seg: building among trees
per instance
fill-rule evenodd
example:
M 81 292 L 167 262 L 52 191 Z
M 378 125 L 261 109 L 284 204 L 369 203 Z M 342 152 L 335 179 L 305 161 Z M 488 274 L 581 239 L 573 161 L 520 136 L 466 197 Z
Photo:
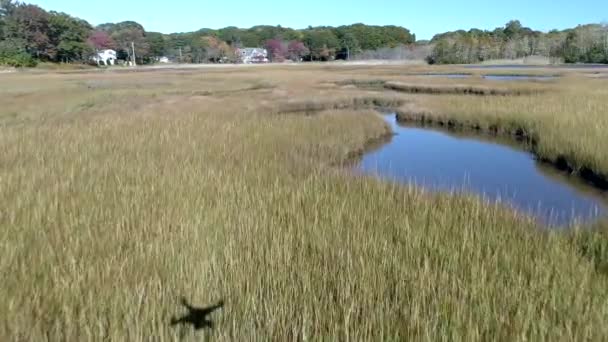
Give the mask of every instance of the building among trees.
M 105 49 L 107 50 L 102 50 L 97 52 L 92 58 L 98 65 L 104 65 L 108 66 L 110 65 L 114 65 L 117 59 L 117 54 L 115 50 L 109 49 Z
M 268 50 L 261 48 L 238 48 L 236 51 L 237 56 L 240 58 L 240 62 L 245 64 L 264 63 L 269 63 L 268 54 Z

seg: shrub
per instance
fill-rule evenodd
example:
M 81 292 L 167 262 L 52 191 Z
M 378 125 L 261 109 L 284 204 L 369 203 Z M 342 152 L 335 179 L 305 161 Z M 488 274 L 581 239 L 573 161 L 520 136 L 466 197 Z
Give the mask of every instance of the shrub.
M 14 67 L 34 67 L 37 65 L 37 61 L 25 50 L 23 41 L 18 40 L 5 40 L 0 43 L 0 65 L 8 65 Z
M 20 53 L 15 55 L 9 56 L 0 56 L 0 64 L 15 67 L 34 67 L 37 65 L 37 61 L 30 56 L 29 54 L 25 53 Z

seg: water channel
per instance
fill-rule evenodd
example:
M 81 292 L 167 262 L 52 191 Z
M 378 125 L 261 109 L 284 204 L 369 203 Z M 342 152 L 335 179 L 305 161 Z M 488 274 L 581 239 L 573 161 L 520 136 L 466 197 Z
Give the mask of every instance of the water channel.
M 434 191 L 462 191 L 475 193 L 491 201 L 500 201 L 536 217 L 545 223 L 553 225 L 565 225 L 575 220 L 587 221 L 595 219 L 608 213 L 608 195 L 581 181 L 577 178 L 555 170 L 549 165 L 539 163 L 532 154 L 516 143 L 498 142 L 495 137 L 463 134 L 431 128 L 404 125 L 397 122 L 396 115 L 384 115 L 395 134 L 390 141 L 376 149 L 366 153 L 358 164 L 357 169 L 365 173 L 400 182 L 413 184 Z

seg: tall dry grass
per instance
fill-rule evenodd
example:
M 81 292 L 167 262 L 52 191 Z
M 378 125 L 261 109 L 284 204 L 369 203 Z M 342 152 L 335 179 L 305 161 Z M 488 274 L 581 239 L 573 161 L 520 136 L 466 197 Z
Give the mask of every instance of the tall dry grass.
M 370 97 L 387 101 L 414 101 L 414 97 L 326 85 L 325 80 L 350 78 L 349 72 L 316 67 L 286 71 L 281 68 L 199 71 L 159 71 L 130 74 L 117 73 L 10 75 L 0 81 L 0 289 L 0 340 L 172 340 L 208 337 L 220 340 L 491 340 L 600 340 L 608 337 L 608 278 L 602 271 L 602 237 L 545 231 L 526 218 L 472 197 L 434 194 L 353 174 L 340 166 L 372 140 L 388 134 L 382 119 L 355 99 Z M 171 317 L 182 312 L 178 300 L 182 294 L 200 306 L 224 299 L 227 306 L 212 317 L 217 328 L 202 332 L 168 326 Z M 272 110 L 272 104 L 309 102 L 353 104 L 326 111 L 316 107 L 313 116 Z

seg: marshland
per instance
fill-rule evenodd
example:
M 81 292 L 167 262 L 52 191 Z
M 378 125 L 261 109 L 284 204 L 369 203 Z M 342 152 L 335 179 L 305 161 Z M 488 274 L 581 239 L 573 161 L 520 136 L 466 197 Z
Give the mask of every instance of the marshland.
M 501 71 L 450 66 L 311 64 L 290 66 L 140 69 L 25 71 L 1 75 L 0 87 L 0 340 L 149 340 L 151 335 L 161 340 L 206 337 L 224 340 L 604 340 L 608 335 L 608 225 L 603 215 L 590 220 L 571 220 L 557 227 L 474 191 L 448 191 L 360 172 L 354 166 L 391 141 L 394 130 L 382 113 L 395 113 L 398 120 L 423 130 L 442 128 L 452 134 L 480 135 L 488 143 L 507 146 L 509 140 L 572 190 L 577 183 L 603 204 L 608 176 L 608 80 L 587 69 L 530 68 Z M 224 300 L 224 308 L 213 315 L 215 329 L 200 332 L 168 325 L 172 318 L 183 313 L 179 297 L 201 306 Z M 484 75 L 530 75 L 530 79 L 497 82 Z M 454 78 L 429 75 L 471 75 Z

